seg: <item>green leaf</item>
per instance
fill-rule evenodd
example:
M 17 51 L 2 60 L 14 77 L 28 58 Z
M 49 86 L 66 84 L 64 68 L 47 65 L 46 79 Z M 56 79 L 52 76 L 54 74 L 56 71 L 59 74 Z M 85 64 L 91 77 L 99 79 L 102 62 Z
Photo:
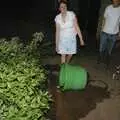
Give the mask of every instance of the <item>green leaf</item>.
M 39 51 L 37 50 L 38 46 L 38 44 L 40 44 L 43 39 L 44 35 L 41 33 L 35 33 L 32 40 L 31 40 L 29 44 L 24 47 L 20 42 L 18 37 L 15 37 L 10 40 L 8 40 L 4 39 L 0 40 L 0 87 L 0 120 L 38 120 L 38 118 L 41 118 L 41 120 L 46 120 L 46 114 L 49 109 L 49 101 L 51 101 L 51 97 L 48 93 L 47 88 L 44 88 L 44 91 L 40 90 L 43 86 L 45 86 L 46 75 L 44 70 L 41 66 L 39 61 L 40 61 Z

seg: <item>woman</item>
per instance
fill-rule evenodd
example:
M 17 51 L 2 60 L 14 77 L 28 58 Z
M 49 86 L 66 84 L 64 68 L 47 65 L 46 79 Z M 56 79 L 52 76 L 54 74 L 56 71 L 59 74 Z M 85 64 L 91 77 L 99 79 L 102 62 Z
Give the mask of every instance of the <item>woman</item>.
M 70 11 L 67 10 L 67 2 L 65 1 L 60 1 L 59 3 L 59 7 L 60 13 L 55 17 L 56 29 L 56 52 L 59 54 L 61 54 L 61 64 L 65 63 L 69 63 L 71 59 L 73 54 L 76 54 L 76 36 L 78 33 L 78 35 L 80 39 L 80 43 L 83 47 L 84 43 L 80 29 L 78 25 L 76 16 L 75 16 L 74 12 Z

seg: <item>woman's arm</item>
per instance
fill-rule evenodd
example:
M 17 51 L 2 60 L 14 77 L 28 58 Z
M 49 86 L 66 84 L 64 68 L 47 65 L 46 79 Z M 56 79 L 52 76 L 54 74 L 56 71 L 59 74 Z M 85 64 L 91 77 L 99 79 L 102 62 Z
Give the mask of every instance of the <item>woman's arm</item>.
M 76 30 L 78 35 L 80 39 L 80 44 L 83 45 L 84 45 L 84 43 L 81 31 L 77 21 L 77 18 L 75 16 L 74 22 L 75 30 Z
M 60 31 L 60 27 L 58 23 L 56 23 L 56 27 L 55 38 L 56 50 L 58 49 L 59 39 Z

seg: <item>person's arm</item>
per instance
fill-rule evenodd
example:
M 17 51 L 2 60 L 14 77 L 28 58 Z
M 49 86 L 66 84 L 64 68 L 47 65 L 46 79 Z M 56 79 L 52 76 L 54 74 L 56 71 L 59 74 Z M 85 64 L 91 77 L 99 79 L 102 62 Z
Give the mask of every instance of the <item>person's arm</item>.
M 99 18 L 97 30 L 96 37 L 97 40 L 99 40 L 101 31 L 102 31 L 105 24 L 105 17 L 106 19 L 108 12 L 107 14 L 108 9 L 107 11 L 108 8 L 106 6 L 104 13 L 105 14 L 100 15 Z
M 77 18 L 75 16 L 74 23 L 75 29 L 80 39 L 80 44 L 83 45 L 84 45 L 84 43 L 81 31 L 77 21 Z
M 103 28 L 105 24 L 105 17 L 103 15 L 102 24 L 101 30 L 103 30 Z
M 106 17 L 108 16 L 109 7 L 106 7 L 104 13 L 102 20 L 102 30 L 104 26 L 106 21 Z
M 60 30 L 60 26 L 57 22 L 56 24 L 56 29 L 55 34 L 55 38 L 56 50 L 58 49 L 59 40 Z

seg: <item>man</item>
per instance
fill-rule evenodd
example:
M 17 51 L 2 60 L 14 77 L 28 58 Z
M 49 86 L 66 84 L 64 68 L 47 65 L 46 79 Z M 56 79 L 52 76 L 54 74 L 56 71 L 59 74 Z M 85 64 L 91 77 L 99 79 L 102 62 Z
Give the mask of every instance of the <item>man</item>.
M 100 51 L 99 55 L 100 53 L 98 60 L 98 62 L 99 64 L 104 57 L 106 62 L 107 67 L 109 66 L 111 53 L 113 48 L 116 41 L 116 39 L 119 35 L 120 38 L 120 0 L 112 0 L 113 3 L 111 5 L 107 6 L 104 13 L 104 17 L 103 21 L 102 30 L 100 37 L 100 44 L 99 53 Z

